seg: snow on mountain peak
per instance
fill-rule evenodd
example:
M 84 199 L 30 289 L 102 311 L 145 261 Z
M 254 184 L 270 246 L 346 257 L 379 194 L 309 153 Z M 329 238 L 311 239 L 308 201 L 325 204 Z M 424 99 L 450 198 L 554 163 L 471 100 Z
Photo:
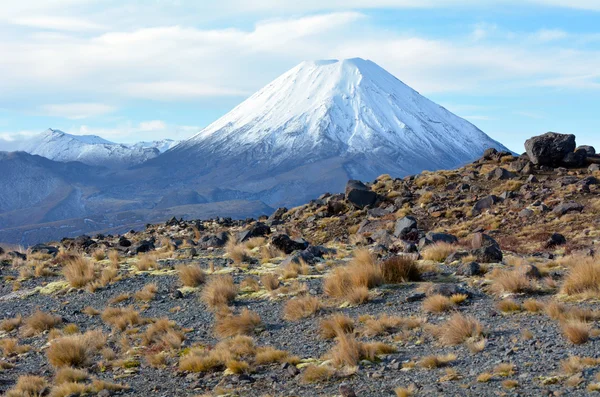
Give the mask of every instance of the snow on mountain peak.
M 424 97 L 372 61 L 356 58 L 341 60 L 304 61 L 264 87 L 224 116 L 181 145 L 182 149 L 194 147 L 210 148 L 234 155 L 247 151 L 249 147 L 264 147 L 282 159 L 296 155 L 299 148 L 312 155 L 327 146 L 334 147 L 338 154 L 371 152 L 380 149 L 391 151 L 418 151 L 426 156 L 445 157 L 447 161 L 438 163 L 456 166 L 480 156 L 487 147 L 504 148 L 474 126 Z

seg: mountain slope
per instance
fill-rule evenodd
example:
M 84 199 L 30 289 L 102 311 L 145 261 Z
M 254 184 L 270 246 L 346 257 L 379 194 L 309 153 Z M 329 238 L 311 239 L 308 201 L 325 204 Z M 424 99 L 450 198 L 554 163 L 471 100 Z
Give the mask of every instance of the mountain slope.
M 130 145 L 114 143 L 93 135 L 71 135 L 58 130 L 49 129 L 44 132 L 26 141 L 20 146 L 20 150 L 28 153 L 45 157 L 51 160 L 63 162 L 77 161 L 94 166 L 101 166 L 113 169 L 124 168 L 142 163 L 157 156 L 163 151 L 173 146 L 173 141 L 169 140 L 154 142 L 146 142 Z
M 373 62 L 360 59 L 304 62 L 275 80 L 198 134 L 174 147 L 147 165 L 174 168 L 206 187 L 232 188 L 240 195 L 258 196 L 270 205 L 290 205 L 299 203 L 325 191 L 341 191 L 346 179 L 370 180 L 385 172 L 398 177 L 426 170 L 454 168 L 478 158 L 489 147 L 506 150 L 504 146 L 490 138 L 475 126 L 422 96 Z M 306 167 L 312 164 L 316 166 L 306 173 Z

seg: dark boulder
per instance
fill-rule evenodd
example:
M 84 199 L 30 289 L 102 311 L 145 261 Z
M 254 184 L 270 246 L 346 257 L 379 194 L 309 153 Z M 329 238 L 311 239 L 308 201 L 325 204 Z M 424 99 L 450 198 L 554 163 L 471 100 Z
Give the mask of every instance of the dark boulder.
M 228 240 L 228 235 L 226 235 L 227 238 L 224 238 L 225 236 L 213 235 L 204 236 L 198 243 L 197 245 L 200 249 L 217 248 L 222 247 L 226 244 Z
M 495 148 L 489 148 L 485 150 L 483 154 L 483 159 L 488 160 L 493 160 L 496 156 L 498 152 Z
M 309 244 L 306 240 L 302 239 L 291 239 L 288 235 L 284 234 L 279 234 L 274 236 L 271 240 L 271 244 L 286 254 L 290 254 L 297 250 L 303 250 L 307 248 Z
M 460 265 L 458 269 L 457 270 L 457 274 L 463 276 L 476 276 L 481 274 L 481 266 L 476 262 L 471 262 L 464 264 Z
M 11 258 L 16 259 L 26 260 L 27 258 L 26 254 L 16 251 L 9 251 L 6 255 Z
M 367 206 L 372 205 L 377 201 L 378 195 L 361 182 L 357 180 L 351 180 L 346 184 L 345 195 L 347 200 L 353 205 L 358 208 L 363 208 Z
M 33 253 L 40 253 L 55 256 L 59 252 L 58 248 L 44 244 L 37 244 L 30 248 L 30 252 Z
M 417 229 L 417 222 L 415 218 L 411 216 L 406 216 L 397 220 L 395 225 L 394 236 L 398 238 L 404 239 L 410 232 Z
M 558 205 L 552 210 L 552 212 L 560 216 L 570 212 L 580 212 L 584 209 L 583 205 L 573 201 L 569 201 L 571 202 L 565 202 Z
M 284 207 L 280 207 L 272 214 L 271 215 L 268 219 L 272 221 L 275 220 L 281 220 L 283 216 L 288 210 L 288 209 Z
M 503 255 L 499 245 L 496 240 L 484 233 L 475 233 L 472 238 L 471 244 L 472 246 L 471 254 L 475 257 L 477 262 L 482 263 L 497 263 L 502 261 Z
M 428 245 L 438 243 L 443 243 L 454 244 L 458 243 L 458 238 L 448 233 L 438 232 L 428 232 L 419 242 L 419 247 L 422 248 Z
M 484 210 L 489 209 L 494 205 L 500 201 L 501 201 L 499 197 L 494 195 L 490 195 L 477 201 L 474 205 L 472 209 L 472 213 L 475 215 L 479 214 Z
M 146 240 L 142 240 L 137 244 L 130 250 L 136 254 L 149 252 L 154 250 L 155 248 L 154 244 L 152 241 Z
M 427 288 L 426 292 L 426 296 L 441 295 L 448 297 L 459 294 L 463 294 L 468 296 L 472 296 L 471 292 L 460 286 L 456 284 L 450 283 L 437 283 L 433 284 Z
M 488 180 L 507 180 L 511 179 L 516 178 L 515 174 L 503 168 L 499 167 L 488 173 L 487 176 L 486 176 Z
M 585 166 L 586 162 L 587 155 L 585 151 L 580 149 L 580 150 L 573 152 L 569 153 L 564 157 L 562 161 L 562 165 L 569 168 L 577 168 Z
M 545 243 L 546 248 L 551 248 L 562 245 L 566 244 L 567 242 L 566 238 L 561 234 L 557 233 L 553 233 L 546 243 L 546 245 Z
M 271 230 L 269 226 L 261 222 L 257 222 L 248 229 L 239 233 L 238 235 L 238 239 L 240 242 L 244 242 L 252 238 L 257 237 L 262 237 L 270 234 Z
M 577 148 L 575 151 L 579 151 L 581 150 L 585 152 L 587 156 L 594 156 L 596 153 L 595 147 L 587 145 L 583 145 L 578 147 Z
M 127 237 L 121 236 L 118 241 L 118 245 L 121 247 L 129 247 L 132 245 L 131 241 L 126 238 Z
M 552 167 L 557 167 L 561 165 L 563 160 L 569 153 L 573 153 L 576 147 L 575 139 L 575 135 L 569 134 L 563 134 L 551 132 L 528 139 L 525 143 L 525 148 L 530 159 L 535 165 L 544 165 Z

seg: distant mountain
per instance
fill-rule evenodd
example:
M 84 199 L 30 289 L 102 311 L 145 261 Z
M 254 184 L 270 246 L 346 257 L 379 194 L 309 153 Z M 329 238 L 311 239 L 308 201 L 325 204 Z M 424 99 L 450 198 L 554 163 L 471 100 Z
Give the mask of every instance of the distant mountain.
M 130 145 L 111 142 L 94 135 L 70 135 L 59 130 L 49 129 L 44 132 L 27 140 L 20 145 L 19 149 L 28 153 L 45 157 L 51 160 L 63 162 L 78 161 L 88 165 L 99 166 L 115 169 L 125 168 L 142 163 L 157 156 L 177 143 L 175 141 L 166 139 L 161 141 L 149 142 L 142 142 Z
M 480 157 L 486 148 L 507 149 L 470 123 L 429 100 L 371 61 L 360 59 L 333 60 L 302 63 L 281 76 L 196 135 L 142 166 L 175 169 L 181 180 L 208 188 L 229 190 L 229 196 L 258 198 L 272 206 L 299 204 L 326 191 L 341 191 L 348 179 L 371 180 L 383 173 L 400 176 L 431 170 L 454 168 Z M 168 184 L 178 183 L 169 175 Z

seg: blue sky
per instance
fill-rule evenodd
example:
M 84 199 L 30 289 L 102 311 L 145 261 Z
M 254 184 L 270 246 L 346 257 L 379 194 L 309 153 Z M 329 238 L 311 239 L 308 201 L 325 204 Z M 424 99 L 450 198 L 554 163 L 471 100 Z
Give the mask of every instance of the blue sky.
M 10 149 L 20 141 L 51 127 L 75 134 L 96 134 L 113 141 L 126 142 L 164 138 L 185 139 L 224 114 L 261 87 L 303 60 L 359 57 L 371 59 L 426 96 L 472 122 L 494 138 L 520 153 L 525 138 L 548 131 L 576 133 L 579 143 L 600 146 L 600 0 L 306 0 L 300 3 L 277 0 L 223 0 L 216 2 L 173 0 L 24 0 L 0 7 L 0 134 L 0 149 Z

